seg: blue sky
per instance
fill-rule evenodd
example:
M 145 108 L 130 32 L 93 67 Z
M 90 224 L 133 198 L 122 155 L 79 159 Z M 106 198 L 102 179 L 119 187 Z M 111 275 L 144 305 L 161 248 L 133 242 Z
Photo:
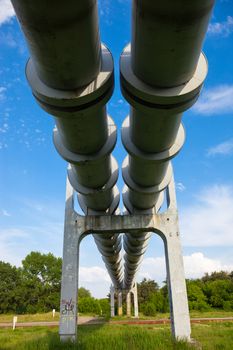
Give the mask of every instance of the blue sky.
M 52 143 L 53 119 L 39 108 L 32 96 L 24 74 L 24 68 L 29 54 L 9 0 L 0 0 L 0 193 L 0 259 L 19 266 L 23 258 L 31 251 L 51 252 L 60 257 L 62 252 L 66 164 L 57 154 Z M 217 0 L 206 38 L 204 48 L 209 64 L 209 72 L 201 96 L 195 106 L 184 114 L 183 120 L 186 130 L 186 142 L 180 153 L 173 162 L 176 182 L 186 277 L 199 277 L 205 272 L 217 270 L 233 270 L 233 41 L 233 1 Z M 130 40 L 130 0 L 100 0 L 99 5 L 99 12 L 101 39 L 110 49 L 114 55 L 116 84 L 114 95 L 108 105 L 109 114 L 113 117 L 119 129 L 128 112 L 129 108 L 120 93 L 118 64 L 119 56 L 123 48 Z M 94 296 L 103 297 L 108 293 L 110 281 L 92 237 L 88 237 L 81 243 L 80 284 L 90 289 Z M 145 276 L 161 282 L 165 279 L 164 256 L 162 241 L 157 237 L 153 237 L 138 275 L 138 280 Z M 125 156 L 119 137 L 114 153 L 120 166 Z M 120 176 L 118 186 L 122 190 L 123 184 Z

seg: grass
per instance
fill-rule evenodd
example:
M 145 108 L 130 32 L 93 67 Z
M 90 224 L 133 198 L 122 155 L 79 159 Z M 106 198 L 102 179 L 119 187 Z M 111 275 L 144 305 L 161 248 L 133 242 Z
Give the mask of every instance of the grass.
M 52 316 L 52 312 L 48 312 L 50 313 L 42 313 L 32 314 L 18 315 L 18 322 L 26 322 L 47 321 L 58 321 L 59 319 L 59 312 L 57 312 L 56 311 L 54 319 Z M 233 317 L 233 312 L 231 311 L 216 310 L 213 310 L 205 312 L 195 311 L 191 311 L 190 313 L 190 317 L 195 318 L 207 317 L 211 318 L 218 317 Z M 140 319 L 144 320 L 149 319 L 159 319 L 168 318 L 170 317 L 169 313 L 159 313 L 154 317 L 148 316 L 148 317 L 141 314 L 140 315 Z M 14 314 L 5 315 L 1 315 L 0 313 L 0 323 L 7 322 L 12 322 Z M 116 316 L 113 320 L 124 320 L 129 319 L 125 316 L 120 317 Z M 94 316 L 91 314 L 86 314 L 83 316 Z
M 52 311 L 48 313 L 39 313 L 33 314 L 17 315 L 17 318 L 18 316 L 17 322 L 27 322 L 46 321 L 58 321 L 59 319 L 59 312 L 57 312 L 56 311 L 55 316 L 53 319 L 52 312 Z M 7 322 L 12 322 L 13 320 L 13 314 L 5 314 L 7 315 L 0 314 L 0 323 Z
M 217 310 L 213 310 L 204 312 L 199 311 L 195 311 L 195 310 L 190 311 L 190 317 L 193 318 L 216 318 L 233 317 L 233 312 L 231 311 Z M 142 320 L 165 319 L 171 318 L 169 313 L 157 313 L 156 316 L 153 317 L 149 316 L 145 316 L 142 314 L 138 315 L 140 316 L 139 319 Z M 111 319 L 112 320 L 124 320 L 128 319 L 127 316 L 117 316 Z
M 53 319 L 52 312 L 47 312 L 49 313 L 45 313 L 27 314 L 18 315 L 14 314 L 0 314 L 0 323 L 9 322 L 13 322 L 13 316 L 17 316 L 18 317 L 17 322 L 32 322 L 43 321 L 47 322 L 51 321 L 59 321 L 60 315 L 59 311 L 55 313 L 55 317 Z M 80 312 L 79 316 L 84 316 L 97 317 L 99 317 L 95 315 L 90 313 L 88 314 L 81 314 Z
M 126 325 L 113 325 L 106 324 L 102 325 L 78 326 L 78 342 L 74 344 L 68 343 L 60 343 L 57 328 L 53 328 L 37 327 L 17 329 L 14 331 L 10 329 L 0 329 L 0 350 L 64 350 L 73 349 L 84 350 L 170 350 L 188 350 L 195 349 L 195 346 L 182 342 L 173 342 L 170 335 L 170 330 L 168 326 L 150 326 L 146 325 L 142 326 Z M 192 337 L 202 344 L 202 350 L 232 350 L 233 338 L 233 323 L 213 323 L 205 325 L 199 324 L 192 325 Z
M 191 311 L 190 312 L 190 317 L 193 318 L 216 318 L 233 317 L 233 313 L 232 311 L 216 310 L 207 311 L 203 312 L 193 310 Z

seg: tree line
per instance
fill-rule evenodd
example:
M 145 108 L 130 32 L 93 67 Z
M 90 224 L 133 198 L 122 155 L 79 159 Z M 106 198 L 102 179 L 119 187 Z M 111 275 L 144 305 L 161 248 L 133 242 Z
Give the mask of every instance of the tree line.
M 214 272 L 210 274 L 206 273 L 201 279 L 187 279 L 186 282 L 189 307 L 190 310 L 209 311 L 216 309 L 227 311 L 233 311 L 233 271 L 229 273 L 224 271 L 219 272 Z M 169 312 L 168 289 L 165 281 L 164 286 L 160 288 L 155 281 L 145 279 L 140 283 L 138 285 L 138 289 L 139 311 L 143 313 L 144 315 L 153 316 L 157 313 Z
M 62 259 L 56 257 L 52 254 L 42 254 L 38 252 L 30 252 L 22 262 L 22 267 L 18 268 L 2 261 L 0 261 L 0 313 L 4 314 L 9 313 L 22 314 L 27 313 L 48 312 L 54 309 L 59 310 L 60 306 L 61 273 L 62 269 Z M 79 290 L 79 313 L 90 313 L 98 315 L 109 315 L 109 302 L 107 298 L 103 299 L 96 299 L 92 297 L 90 292 L 82 287 Z
M 62 265 L 62 259 L 56 257 L 52 254 L 42 254 L 38 252 L 30 252 L 22 262 L 22 267 L 16 267 L 4 262 L 0 261 L 0 313 L 12 313 L 21 314 L 26 313 L 47 312 L 53 309 L 59 310 L 60 302 L 61 273 Z M 222 271 L 204 275 L 201 279 L 186 280 L 189 305 L 190 310 L 207 311 L 213 309 L 233 310 L 233 271 L 230 273 Z M 157 312 L 169 312 L 168 293 L 166 282 L 161 288 L 154 280 L 144 279 L 138 285 L 138 289 L 139 311 L 145 315 L 154 316 Z M 81 286 L 78 295 L 79 299 L 78 308 L 79 313 L 89 313 L 98 315 L 109 316 L 110 312 L 109 302 L 109 298 L 100 299 L 96 299 L 92 297 L 90 292 Z M 125 303 L 122 307 L 126 308 Z

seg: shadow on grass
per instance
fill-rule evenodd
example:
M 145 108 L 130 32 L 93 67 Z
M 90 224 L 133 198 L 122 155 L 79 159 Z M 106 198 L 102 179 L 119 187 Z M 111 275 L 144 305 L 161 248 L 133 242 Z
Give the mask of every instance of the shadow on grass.
M 22 331 L 17 334 L 18 341 L 11 344 L 5 348 L 0 346 L 0 350 L 11 350 L 15 349 L 20 350 L 153 350 L 188 350 L 195 349 L 184 342 L 176 342 L 172 341 L 169 328 L 161 329 L 157 329 L 154 327 L 148 328 L 120 325 L 112 326 L 101 324 L 97 325 L 80 325 L 78 328 L 78 339 L 76 343 L 68 342 L 60 342 L 59 336 L 56 328 L 54 329 L 41 329 L 41 332 L 31 332 L 31 340 L 28 332 L 28 338 L 26 333 Z

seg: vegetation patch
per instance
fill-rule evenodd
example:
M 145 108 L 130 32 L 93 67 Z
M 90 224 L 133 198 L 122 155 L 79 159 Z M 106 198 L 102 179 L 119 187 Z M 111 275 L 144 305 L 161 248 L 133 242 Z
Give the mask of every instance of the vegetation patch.
M 75 343 L 61 343 L 59 339 L 57 328 L 49 329 L 44 327 L 16 329 L 15 331 L 11 330 L 0 330 L 0 350 L 65 350 L 71 349 L 84 350 L 170 350 L 186 350 L 197 349 L 194 344 L 188 344 L 184 342 L 174 342 L 171 337 L 169 326 L 148 326 L 110 325 L 100 325 L 78 326 L 78 341 Z M 211 324 L 206 327 L 206 325 L 193 325 L 192 330 L 192 336 L 197 342 L 201 344 L 203 350 L 232 350 L 233 338 L 233 323 L 224 323 L 222 324 Z

